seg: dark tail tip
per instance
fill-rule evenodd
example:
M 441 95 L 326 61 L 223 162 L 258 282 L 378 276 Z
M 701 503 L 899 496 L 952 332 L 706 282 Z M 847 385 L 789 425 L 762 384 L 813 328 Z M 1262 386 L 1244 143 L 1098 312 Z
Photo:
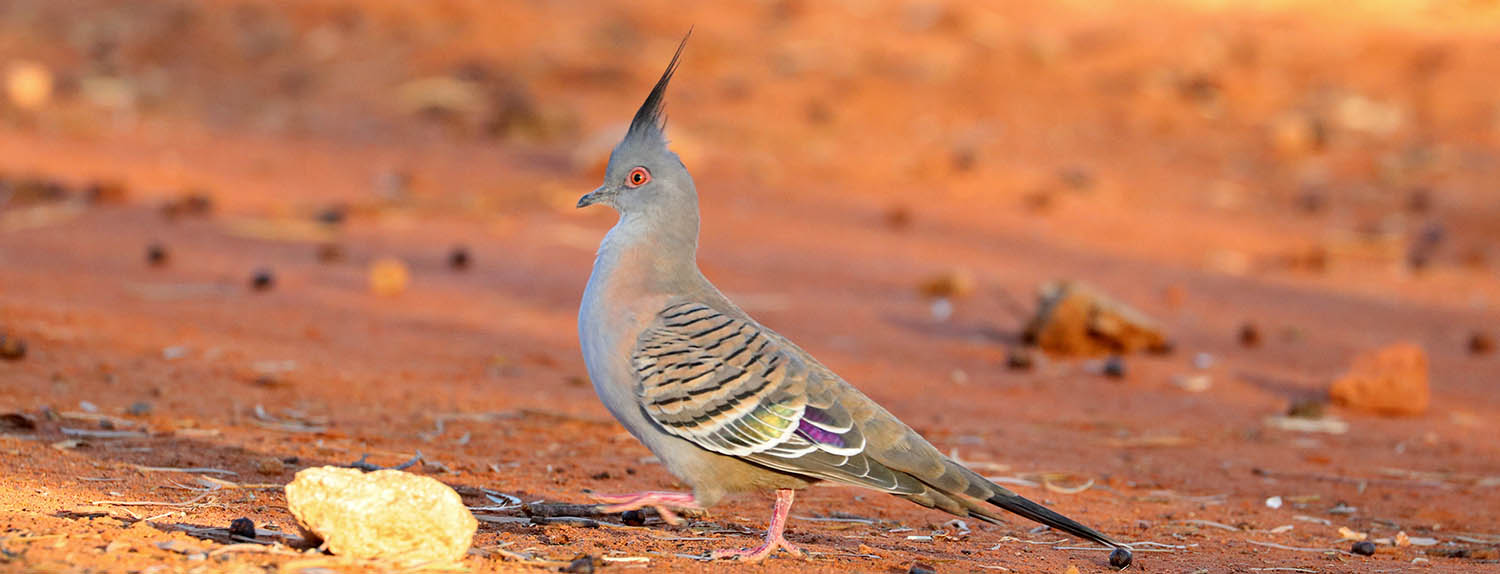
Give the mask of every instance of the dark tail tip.
M 1096 542 L 1107 546 L 1129 550 L 1125 546 L 1111 539 L 1107 536 L 1039 504 L 1018 495 L 997 494 L 986 501 L 1005 510 L 1036 522 L 1070 534 L 1079 538 Z

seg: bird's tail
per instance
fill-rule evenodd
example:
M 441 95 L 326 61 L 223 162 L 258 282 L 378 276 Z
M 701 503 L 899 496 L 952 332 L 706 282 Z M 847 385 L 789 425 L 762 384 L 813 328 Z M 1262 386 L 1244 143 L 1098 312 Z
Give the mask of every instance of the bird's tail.
M 1080 538 L 1092 541 L 1115 548 L 1124 548 L 1124 546 L 1105 535 L 1091 528 L 1028 499 L 995 486 L 995 488 L 1002 491 L 989 497 L 986 501 L 995 506 L 1020 516 Z M 979 513 L 980 518 L 990 518 L 984 513 Z

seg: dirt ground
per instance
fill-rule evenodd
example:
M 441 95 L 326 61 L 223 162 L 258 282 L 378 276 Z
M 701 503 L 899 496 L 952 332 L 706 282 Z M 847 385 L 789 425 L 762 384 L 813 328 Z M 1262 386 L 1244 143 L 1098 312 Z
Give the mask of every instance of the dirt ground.
M 0 103 L 0 213 L 0 336 L 26 342 L 26 356 L 0 365 L 0 571 L 305 572 L 400 569 L 297 550 L 297 529 L 279 489 L 301 468 L 367 459 L 388 467 L 422 454 L 411 470 L 455 486 L 471 506 L 494 506 L 481 488 L 531 501 L 587 502 L 587 493 L 682 488 L 604 409 L 586 380 L 574 317 L 597 243 L 614 219 L 607 209 L 573 210 L 575 198 L 596 186 L 609 147 L 690 25 L 695 31 L 669 95 L 670 131 L 703 196 L 702 269 L 761 322 L 787 335 L 947 451 L 1026 495 L 1138 547 L 1132 570 L 1148 572 L 1494 572 L 1500 547 L 1500 352 L 1483 353 L 1482 337 L 1500 337 L 1500 4 L 1488 1 L 1054 3 L 1026 0 L 998 4 L 768 1 L 695 8 L 657 0 L 600 5 L 471 1 L 11 1 L 0 3 L 0 57 L 10 96 Z M 769 514 L 769 497 L 734 498 L 687 527 L 530 524 L 514 511 L 485 512 L 467 570 L 530 571 L 586 554 L 607 559 L 605 570 L 906 572 L 919 562 L 942 572 L 1105 572 L 1106 552 L 1024 522 L 967 525 L 887 495 L 820 485 L 799 496 L 787 536 L 812 555 L 751 566 L 697 562 L 691 555 L 754 543 Z M 1124 378 L 1100 376 L 1095 359 L 1050 358 L 1029 371 L 1006 367 L 1040 283 L 1059 278 L 1085 279 L 1158 319 L 1176 343 L 1171 354 L 1126 356 Z M 1423 415 L 1393 418 L 1327 405 L 1346 433 L 1284 431 L 1266 421 L 1322 396 L 1358 353 L 1401 340 L 1422 345 L 1430 360 L 1432 403 Z M 952 271 L 973 279 L 943 320 L 919 285 Z M 410 283 L 379 294 L 370 267 L 393 257 L 409 269 Z M 1413 538 L 1357 557 L 1341 527 L 1376 539 Z M 229 538 L 226 527 L 240 516 L 262 528 L 255 542 Z M 1210 384 L 1194 393 L 1178 383 L 1201 374 Z M 456 246 L 469 250 L 468 268 L 450 265 Z M 26 61 L 52 82 L 40 95 Z M 1259 333 L 1259 346 L 1240 343 L 1247 323 Z

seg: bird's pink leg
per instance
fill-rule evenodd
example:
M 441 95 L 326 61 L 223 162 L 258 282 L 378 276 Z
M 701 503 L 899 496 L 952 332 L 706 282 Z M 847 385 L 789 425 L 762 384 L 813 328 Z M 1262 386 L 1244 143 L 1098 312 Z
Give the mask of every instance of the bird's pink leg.
M 790 489 L 779 489 L 764 543 L 755 548 L 736 550 L 719 550 L 712 553 L 713 559 L 732 558 L 749 562 L 757 562 L 769 556 L 779 548 L 785 549 L 788 553 L 795 557 L 803 557 L 802 551 L 786 540 L 783 535 L 790 509 L 794 500 L 795 491 Z
M 621 494 L 590 494 L 594 500 L 607 504 L 601 510 L 607 513 L 617 513 L 649 507 L 655 509 L 662 519 L 669 524 L 676 525 L 684 522 L 676 511 L 681 510 L 699 512 L 704 509 L 697 504 L 693 494 L 667 491 L 644 491 L 644 492 Z

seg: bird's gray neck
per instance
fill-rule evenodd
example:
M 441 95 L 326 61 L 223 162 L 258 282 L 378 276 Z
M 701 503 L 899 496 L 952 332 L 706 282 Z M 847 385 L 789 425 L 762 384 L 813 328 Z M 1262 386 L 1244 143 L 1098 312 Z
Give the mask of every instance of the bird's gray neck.
M 683 282 L 701 278 L 696 259 L 698 236 L 698 215 L 695 205 L 675 207 L 678 213 L 656 212 L 635 212 L 622 214 L 618 223 L 608 232 L 600 246 L 595 263 L 595 279 L 600 279 L 600 270 L 610 270 L 609 279 L 612 289 L 633 289 L 642 293 L 679 291 Z

